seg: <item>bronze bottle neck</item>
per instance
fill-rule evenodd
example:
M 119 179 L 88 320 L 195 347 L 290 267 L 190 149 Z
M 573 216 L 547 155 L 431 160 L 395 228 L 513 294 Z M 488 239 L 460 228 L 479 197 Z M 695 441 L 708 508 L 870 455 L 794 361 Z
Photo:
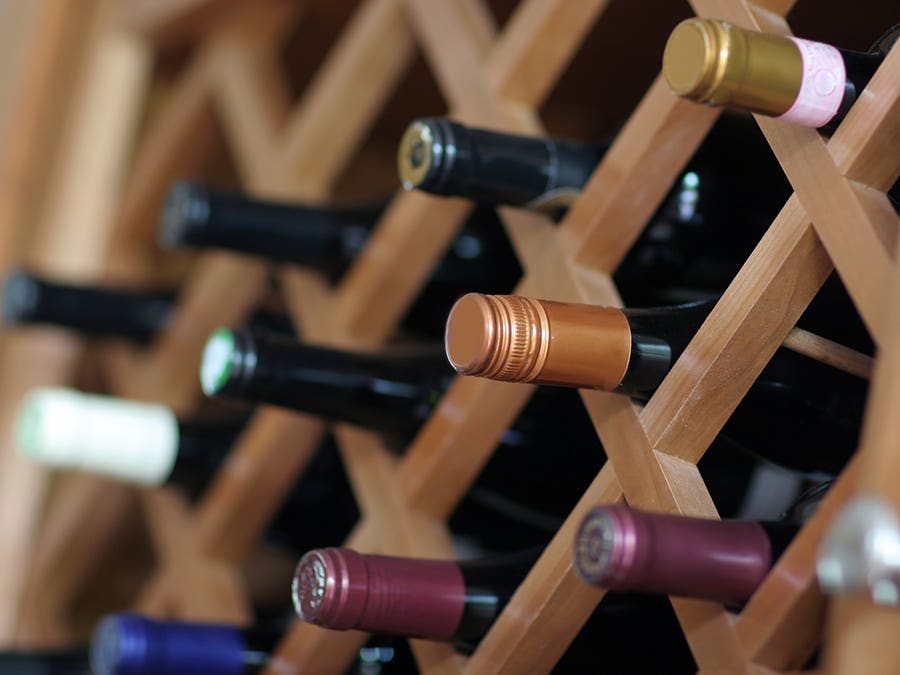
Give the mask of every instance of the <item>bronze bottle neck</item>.
M 450 362 L 459 373 L 510 382 L 527 382 L 613 390 L 620 384 L 628 368 L 631 354 L 631 329 L 625 316 L 620 309 L 533 299 L 519 296 L 486 295 L 470 293 L 457 300 L 448 318 L 445 336 L 446 353 Z

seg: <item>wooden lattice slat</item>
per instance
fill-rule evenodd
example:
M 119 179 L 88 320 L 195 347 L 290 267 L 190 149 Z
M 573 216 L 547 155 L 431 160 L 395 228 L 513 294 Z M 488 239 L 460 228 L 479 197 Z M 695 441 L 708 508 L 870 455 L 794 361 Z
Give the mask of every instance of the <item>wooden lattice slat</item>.
M 621 502 L 658 511 L 719 517 L 696 464 L 781 343 L 808 350 L 792 327 L 834 267 L 838 270 L 877 344 L 889 348 L 894 334 L 886 312 L 898 220 L 883 191 L 900 175 L 899 51 L 895 50 L 832 139 L 760 116 L 757 121 L 795 190 L 669 376 L 643 409 L 615 393 L 581 392 L 608 460 L 474 655 L 464 660 L 446 645 L 412 641 L 421 671 L 427 673 L 537 673 L 550 671 L 605 593 L 578 582 L 572 570 L 571 536 L 584 513 L 597 502 Z M 147 3 L 131 0 L 130 25 L 155 39 L 191 33 L 198 49 L 137 156 L 119 228 L 136 253 L 154 237 L 146 210 L 187 162 L 178 152 L 189 142 L 203 155 L 211 151 L 210 115 L 217 119 L 243 182 L 252 192 L 317 201 L 328 195 L 412 62 L 416 47 L 423 53 L 453 116 L 469 124 L 541 134 L 538 109 L 608 5 L 607 1 L 523 0 L 501 31 L 482 0 L 368 0 L 361 3 L 300 101 L 293 105 L 276 53 L 290 23 L 304 18 L 295 6 L 272 0 L 240 8 L 194 0 L 165 3 L 146 15 Z M 579 200 L 558 226 L 539 214 L 501 208 L 501 217 L 525 273 L 516 293 L 577 302 L 621 304 L 611 276 L 721 112 L 676 99 L 658 76 L 613 143 Z M 201 503 L 194 510 L 168 491 L 148 491 L 141 499 L 161 564 L 140 595 L 137 606 L 150 613 L 195 618 L 249 618 L 249 604 L 236 569 L 317 447 L 325 426 L 318 420 L 267 408 L 257 414 Z M 363 516 L 347 543 L 363 550 L 420 556 L 453 556 L 446 521 L 534 389 L 460 377 L 398 461 L 377 435 L 340 424 L 334 430 Z M 814 560 L 820 537 L 836 512 L 852 494 L 860 470 L 873 489 L 900 503 L 886 468 L 893 468 L 892 393 L 875 394 L 881 408 L 868 411 L 865 465 L 854 460 L 746 608 L 736 617 L 716 603 L 673 598 L 673 606 L 702 672 L 788 672 L 802 666 L 819 640 L 825 603 L 814 583 Z M 376 347 L 385 343 L 472 208 L 466 202 L 411 193 L 397 195 L 359 258 L 335 289 L 307 270 L 279 269 L 289 309 L 305 339 L 329 345 Z M 174 323 L 146 353 L 112 352 L 106 366 L 118 394 L 163 401 L 187 412 L 197 403 L 196 367 L 202 345 L 215 325 L 242 321 L 262 296 L 270 266 L 223 253 L 202 256 L 184 286 Z M 285 639 L 268 673 L 340 673 L 367 637 L 361 633 L 324 631 L 298 622 Z M 746 27 L 786 35 L 792 0 L 693 0 L 696 14 L 727 19 Z M 115 523 L 84 524 L 100 543 Z M 841 630 L 862 610 L 854 606 L 834 623 Z M 898 372 L 892 360 L 883 365 L 882 384 Z M 855 642 L 837 654 L 859 656 Z M 202 31 L 193 30 L 200 15 L 209 17 Z M 80 573 L 64 578 L 75 589 Z M 208 8 L 228 6 L 214 16 Z

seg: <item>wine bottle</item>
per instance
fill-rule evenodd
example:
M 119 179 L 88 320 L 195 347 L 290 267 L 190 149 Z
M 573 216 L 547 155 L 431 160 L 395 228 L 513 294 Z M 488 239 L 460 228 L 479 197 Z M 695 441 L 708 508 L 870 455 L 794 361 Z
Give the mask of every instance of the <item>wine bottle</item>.
M 2 315 L 5 324 L 51 324 L 93 335 L 123 337 L 139 342 L 147 342 L 165 326 L 173 307 L 173 295 L 165 292 L 148 292 L 118 288 L 58 283 L 22 270 L 15 270 L 6 277 L 2 297 Z
M 90 657 L 94 675 L 246 675 L 263 672 L 287 627 L 280 622 L 262 623 L 244 627 L 222 624 L 210 624 L 152 620 L 135 614 L 112 614 L 100 621 L 93 634 Z M 399 642 L 376 637 L 371 644 L 361 650 L 350 673 L 362 675 L 373 672 L 413 673 L 411 656 Z
M 693 18 L 681 22 L 670 35 L 663 56 L 663 73 L 672 91 L 679 96 L 710 105 L 725 105 L 771 116 L 802 126 L 833 130 L 848 112 L 900 34 L 900 25 L 894 26 L 866 53 L 841 49 L 827 44 L 792 37 L 767 34 L 741 28 L 722 20 Z
M 713 600 L 736 606 L 749 599 L 801 526 L 795 522 L 726 521 L 647 512 L 619 505 L 605 505 L 593 508 L 582 521 L 575 539 L 574 550 L 576 572 L 586 583 L 619 591 L 633 591 Z
M 103 475 L 134 484 L 149 486 L 175 484 L 195 493 L 202 488 L 226 456 L 247 419 L 243 413 L 235 418 L 205 421 L 178 420 L 170 407 L 108 396 L 87 394 L 70 388 L 48 387 L 32 390 L 20 405 L 17 421 L 17 445 L 25 456 L 51 466 L 75 469 Z
M 249 413 L 243 411 L 229 418 L 181 420 L 166 406 L 107 396 L 86 394 L 69 388 L 39 388 L 29 393 L 19 407 L 16 432 L 18 447 L 25 456 L 52 467 L 79 470 L 142 486 L 177 486 L 194 499 L 201 494 L 227 456 L 249 418 Z M 333 439 L 328 435 L 264 533 L 267 542 L 295 553 L 322 542 L 340 543 L 359 518 L 359 512 Z M 327 507 L 327 515 L 298 529 L 295 524 L 312 510 Z
M 175 291 L 133 289 L 129 288 L 63 283 L 17 269 L 6 277 L 2 295 L 2 314 L 5 325 L 43 324 L 70 329 L 91 336 L 122 338 L 144 345 L 165 328 L 175 308 L 176 296 Z M 289 318 L 284 314 L 264 306 L 255 311 L 247 322 L 258 328 L 293 334 L 294 330 Z
M 462 561 L 421 559 L 365 554 L 346 548 L 325 548 L 309 551 L 299 561 L 292 586 L 292 596 L 297 614 L 303 620 L 329 629 L 342 630 L 350 629 L 420 638 L 452 643 L 459 652 L 471 653 L 491 627 L 539 556 L 540 550 L 525 550 L 498 556 Z M 664 659 L 668 666 L 665 672 L 682 672 L 679 667 L 692 660 L 669 607 L 649 597 L 609 594 L 584 628 L 593 638 L 587 662 L 584 654 L 567 653 L 559 664 L 560 672 L 589 672 L 585 670 L 565 670 L 578 664 L 581 668 L 602 665 L 615 673 L 656 672 L 646 670 L 648 664 L 636 651 L 635 637 L 623 636 L 616 626 L 641 624 L 643 635 L 652 634 L 659 650 L 655 658 Z
M 615 391 L 644 401 L 657 388 L 714 306 L 714 301 L 652 309 L 625 309 L 556 302 L 521 297 L 467 294 L 455 304 L 448 318 L 445 343 L 447 357 L 458 373 L 512 382 L 524 382 Z M 773 462 L 802 471 L 839 472 L 856 447 L 868 383 L 794 352 L 780 348 L 722 430 L 723 437 Z
M 0 651 L 0 673 L 7 675 L 91 675 L 88 652 L 87 648 L 79 647 L 66 649 L 44 650 L 35 651 L 15 650 Z
M 364 248 L 385 204 L 381 203 L 353 207 L 343 206 L 313 207 L 256 199 L 240 194 L 217 190 L 197 183 L 179 182 L 170 189 L 162 210 L 158 234 L 161 245 L 167 248 L 190 246 L 221 248 L 249 255 L 316 268 L 332 281 L 338 280 Z M 404 327 L 414 333 L 439 336 L 448 307 L 463 292 L 474 289 L 498 289 L 490 292 L 508 291 L 521 276 L 522 270 L 497 217 L 491 209 L 476 209 L 433 272 L 432 276 L 404 319 Z
M 417 189 L 437 195 L 462 196 L 477 203 L 492 205 L 508 205 L 552 211 L 567 207 L 578 195 L 602 157 L 606 147 L 574 140 L 524 136 L 465 126 L 444 118 L 421 118 L 412 122 L 405 131 L 398 149 L 398 174 L 405 190 Z

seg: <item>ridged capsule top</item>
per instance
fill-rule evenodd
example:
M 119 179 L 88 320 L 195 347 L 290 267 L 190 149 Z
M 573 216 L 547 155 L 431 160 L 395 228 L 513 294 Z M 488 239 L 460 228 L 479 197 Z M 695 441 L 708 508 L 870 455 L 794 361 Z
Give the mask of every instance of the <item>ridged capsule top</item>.
M 450 312 L 446 326 L 445 346 L 448 359 L 458 373 L 511 382 L 531 382 L 612 390 L 618 386 L 627 370 L 631 351 L 631 335 L 629 323 L 620 309 L 540 300 L 518 296 L 487 295 L 471 293 L 459 299 Z
M 781 115 L 790 109 L 799 93 L 803 75 L 803 63 L 799 49 L 790 38 L 745 30 L 724 21 L 709 19 L 692 18 L 679 23 L 668 38 L 663 57 L 663 73 L 674 94 L 699 102 L 714 105 L 731 105 L 770 115 Z

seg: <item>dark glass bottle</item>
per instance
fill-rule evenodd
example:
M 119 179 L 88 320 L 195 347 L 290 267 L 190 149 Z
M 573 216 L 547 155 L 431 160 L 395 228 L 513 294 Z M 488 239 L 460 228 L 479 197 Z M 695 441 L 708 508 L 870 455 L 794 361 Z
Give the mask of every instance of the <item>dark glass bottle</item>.
M 85 648 L 77 647 L 72 649 L 29 651 L 0 651 L 0 675 L 91 675 L 88 650 Z
M 178 486 L 194 499 L 202 493 L 228 455 L 250 416 L 248 412 L 212 419 L 179 420 L 167 406 L 105 396 L 86 394 L 69 388 L 42 388 L 32 391 L 20 405 L 17 423 L 17 443 L 21 452 L 30 458 L 50 466 L 84 471 L 143 486 Z M 264 535 L 267 542 L 297 553 L 315 545 L 341 543 L 360 515 L 335 445 L 329 435 L 323 443 L 273 519 Z M 318 518 L 298 529 L 297 524 L 302 515 L 327 504 L 329 518 Z
M 384 433 L 393 447 L 401 451 L 433 411 L 455 375 L 441 349 L 395 350 L 388 354 L 362 354 L 304 345 L 284 336 L 222 330 L 209 340 L 201 368 L 204 391 L 209 395 L 233 397 L 255 402 L 276 404 L 334 420 L 358 425 Z M 556 531 L 601 467 L 605 458 L 595 431 L 576 392 L 560 388 L 540 388 L 506 432 L 450 522 L 452 531 L 475 534 L 487 548 L 499 544 L 505 549 L 541 544 L 548 534 Z M 723 438 L 716 442 L 717 453 L 708 453 L 700 469 L 721 512 L 731 515 L 738 509 L 757 461 L 744 449 Z
M 114 614 L 103 619 L 95 629 L 91 646 L 91 664 L 95 675 L 247 675 L 263 672 L 287 627 L 283 622 L 262 623 L 243 628 L 231 625 L 152 620 L 135 614 Z M 349 675 L 365 675 L 369 673 L 413 673 L 411 655 L 396 641 L 376 637 L 369 647 L 362 648 Z
M 247 419 L 245 414 L 214 420 L 179 420 L 167 406 L 107 396 L 88 394 L 73 389 L 48 387 L 32 390 L 20 405 L 17 423 L 17 441 L 20 451 L 28 457 L 55 467 L 78 469 L 141 485 L 175 484 L 195 494 L 200 491 L 226 456 Z
M 531 299 L 518 296 L 489 296 L 469 294 L 458 300 L 448 318 L 445 344 L 448 358 L 458 373 L 512 382 L 523 382 L 616 391 L 645 401 L 662 381 L 712 309 L 714 301 L 651 309 L 620 309 Z M 802 471 L 839 472 L 856 448 L 867 386 L 864 381 L 784 348 L 778 350 L 723 429 L 721 435 L 735 444 L 778 464 Z
M 166 324 L 173 306 L 173 295 L 165 292 L 145 292 L 127 289 L 58 283 L 18 269 L 7 276 L 2 293 L 2 315 L 5 324 L 52 324 L 92 335 L 123 337 L 139 342 L 147 342 Z
M 776 117 L 799 125 L 820 128 L 827 132 L 832 131 L 853 105 L 900 34 L 900 25 L 894 26 L 866 54 L 793 37 L 767 34 L 740 28 L 722 20 L 693 18 L 681 22 L 670 35 L 663 57 L 663 72 L 670 87 L 677 95 L 711 105 L 725 105 Z
M 344 548 L 326 548 L 309 551 L 299 562 L 292 587 L 295 608 L 301 619 L 327 628 L 341 630 L 353 629 L 449 642 L 462 653 L 471 653 L 486 634 L 538 558 L 541 550 L 526 550 L 493 557 L 465 561 L 429 560 L 365 554 Z M 684 672 L 683 667 L 693 662 L 669 607 L 649 597 L 613 594 L 602 602 L 584 629 L 593 637 L 593 648 L 588 656 L 581 652 L 568 652 L 558 666 L 560 672 L 585 672 L 565 669 L 603 665 L 617 673 L 649 672 L 646 660 L 634 654 L 634 637 L 627 641 L 632 649 L 622 649 L 624 643 L 614 644 L 622 635 L 612 625 L 641 623 L 643 635 L 651 634 L 659 640 L 656 666 L 665 663 L 670 667 L 664 672 Z
M 385 204 L 381 203 L 352 207 L 332 205 L 318 208 L 256 199 L 240 194 L 216 190 L 200 184 L 181 182 L 171 188 L 162 211 L 159 233 L 160 242 L 164 247 L 200 246 L 226 249 L 245 254 L 316 268 L 332 281 L 338 280 L 364 248 Z M 446 311 L 459 295 L 471 289 L 510 289 L 520 278 L 522 271 L 501 224 L 491 209 L 477 209 L 465 224 L 404 319 L 403 327 L 416 334 L 440 335 Z
M 201 383 L 206 394 L 286 407 L 334 421 L 349 423 L 383 433 L 393 449 L 402 450 L 435 408 L 455 376 L 439 348 L 409 348 L 380 353 L 357 353 L 306 345 L 282 335 L 220 329 L 209 340 L 201 364 Z M 551 394 L 534 397 L 505 436 L 451 521 L 451 529 L 483 539 L 494 527 L 498 532 L 486 538 L 505 547 L 545 541 L 547 533 L 556 530 L 601 467 L 603 459 L 593 427 L 576 398 Z M 552 455 L 545 451 L 548 445 L 564 446 Z
M 437 195 L 464 197 L 477 203 L 489 205 L 507 205 L 554 211 L 567 207 L 581 191 L 605 151 L 605 147 L 579 141 L 557 138 L 524 136 L 465 126 L 444 118 L 421 118 L 411 123 L 403 135 L 398 150 L 398 174 L 405 190 L 417 189 Z
M 800 523 L 792 521 L 763 522 L 716 520 L 647 512 L 619 505 L 606 505 L 593 508 L 581 523 L 574 545 L 575 570 L 586 583 L 618 591 L 631 591 L 714 600 L 732 605 L 741 605 L 752 595 L 800 528 Z
M 2 314 L 4 323 L 8 325 L 44 324 L 73 330 L 90 336 L 121 338 L 145 345 L 165 328 L 176 305 L 175 291 L 151 291 L 129 288 L 63 283 L 17 269 L 6 278 L 2 295 Z M 293 327 L 288 317 L 265 306 L 256 310 L 247 322 L 259 328 L 293 334 Z

